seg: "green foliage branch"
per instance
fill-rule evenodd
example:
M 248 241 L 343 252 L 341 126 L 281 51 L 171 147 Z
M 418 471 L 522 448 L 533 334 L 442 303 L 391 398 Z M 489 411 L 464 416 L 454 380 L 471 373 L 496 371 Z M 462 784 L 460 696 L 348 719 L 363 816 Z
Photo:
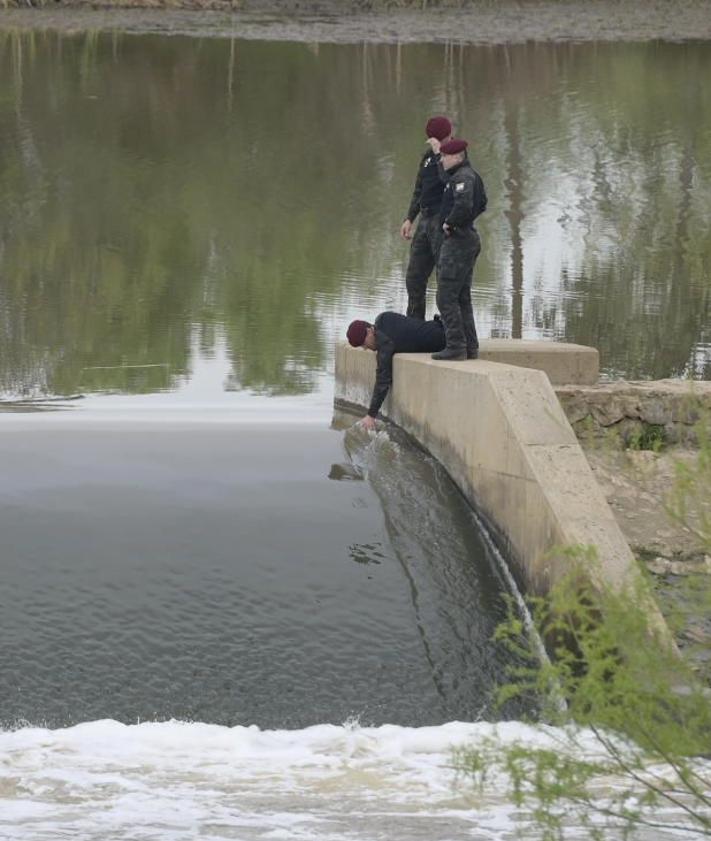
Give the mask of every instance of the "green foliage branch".
M 504 786 L 515 807 L 525 811 L 521 821 L 527 837 L 551 841 L 583 836 L 594 840 L 631 837 L 643 829 L 654 839 L 676 831 L 685 838 L 711 837 L 711 694 L 677 650 L 648 607 L 652 599 L 649 581 L 642 576 L 622 591 L 603 586 L 595 568 L 597 559 L 592 548 L 576 547 L 566 551 L 570 571 L 545 598 L 529 599 L 532 623 L 524 622 L 513 603 L 496 633 L 513 654 L 509 682 L 499 689 L 500 702 L 521 696 L 535 703 L 541 743 L 505 743 L 495 736 L 474 747 L 466 746 L 454 751 L 454 767 L 474 781 L 480 792 Z M 676 483 L 669 504 L 669 512 L 692 529 L 705 547 L 711 551 L 711 518 L 704 507 L 711 498 L 711 426 L 708 418 L 698 423 L 699 454 L 693 464 L 679 464 Z M 689 599 L 689 611 L 711 606 L 711 589 L 706 575 L 696 578 L 694 598 Z M 541 644 L 535 634 L 544 640 L 551 659 L 536 659 Z
M 668 500 L 667 510 L 671 517 L 691 531 L 696 537 L 707 552 L 711 552 L 711 419 L 703 413 L 694 428 L 699 451 L 693 462 L 677 461 L 675 465 L 676 474 L 674 486 Z
M 648 616 L 649 592 L 643 580 L 622 594 L 588 584 L 592 552 L 580 548 L 570 551 L 571 571 L 546 597 L 530 600 L 534 627 L 546 641 L 552 658 L 538 664 L 533 661 L 534 648 L 531 636 L 514 607 L 496 633 L 520 662 L 527 657 L 528 664 L 513 667 L 510 681 L 499 690 L 501 703 L 514 697 L 534 698 L 540 711 L 539 720 L 556 728 L 543 728 L 553 745 L 505 744 L 493 737 L 477 747 L 465 747 L 455 752 L 455 767 L 472 778 L 482 793 L 491 782 L 508 784 L 508 793 L 516 807 L 529 809 L 528 819 L 544 841 L 557 841 L 582 830 L 591 838 L 630 837 L 638 827 L 682 831 L 689 837 L 711 837 L 711 765 L 711 705 L 707 691 Z

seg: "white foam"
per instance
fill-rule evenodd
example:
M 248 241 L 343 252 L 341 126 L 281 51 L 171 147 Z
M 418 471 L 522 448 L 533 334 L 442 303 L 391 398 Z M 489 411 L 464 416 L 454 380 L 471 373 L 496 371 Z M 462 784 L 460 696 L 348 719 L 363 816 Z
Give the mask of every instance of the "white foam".
M 128 725 L 105 719 L 58 730 L 31 728 L 0 732 L 0 838 L 10 841 L 67 838 L 95 841 L 110 839 L 181 841 L 188 839 L 288 839 L 294 841 L 457 841 L 468 838 L 501 840 L 516 837 L 516 811 L 504 798 L 505 786 L 495 786 L 482 798 L 466 779 L 458 778 L 452 767 L 452 748 L 479 744 L 488 739 L 558 748 L 566 745 L 566 731 L 514 723 L 494 724 L 453 722 L 439 726 L 412 728 L 389 725 L 377 727 L 319 725 L 300 730 L 263 731 L 256 727 L 232 727 L 176 721 Z M 591 733 L 583 738 L 586 750 L 597 750 Z
M 417 838 L 419 826 L 429 839 L 463 837 L 452 828 L 488 830 L 484 826 L 494 818 L 476 807 L 469 786 L 457 781 L 451 766 L 451 747 L 477 741 L 494 732 L 492 725 L 454 722 L 436 727 L 408 728 L 396 726 L 361 728 L 356 725 L 320 725 L 300 730 L 263 731 L 255 727 L 228 727 L 199 723 L 172 722 L 126 725 L 106 719 L 57 730 L 27 728 L 0 734 L 0 838 L 35 839 L 67 836 L 86 839 L 125 838 L 137 839 L 238 838 L 338 839 Z M 541 738 L 540 734 L 522 725 L 508 724 L 502 727 L 509 738 Z M 505 830 L 508 820 L 502 815 L 496 830 Z

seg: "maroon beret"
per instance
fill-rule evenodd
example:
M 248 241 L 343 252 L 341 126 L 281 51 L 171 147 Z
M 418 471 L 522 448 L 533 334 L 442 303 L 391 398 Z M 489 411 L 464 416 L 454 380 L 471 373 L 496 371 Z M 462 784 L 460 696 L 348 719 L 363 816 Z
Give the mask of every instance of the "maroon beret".
M 368 327 L 370 326 L 368 322 L 360 320 L 352 321 L 347 330 L 347 338 L 352 347 L 359 347 L 363 345 L 365 341 Z
M 452 130 L 452 126 L 450 120 L 443 116 L 434 116 L 427 121 L 426 128 L 426 137 L 433 137 L 441 141 L 442 140 L 450 135 Z
M 453 155 L 463 152 L 467 149 L 468 145 L 467 141 L 462 139 L 453 139 L 445 143 L 440 146 L 440 154 Z

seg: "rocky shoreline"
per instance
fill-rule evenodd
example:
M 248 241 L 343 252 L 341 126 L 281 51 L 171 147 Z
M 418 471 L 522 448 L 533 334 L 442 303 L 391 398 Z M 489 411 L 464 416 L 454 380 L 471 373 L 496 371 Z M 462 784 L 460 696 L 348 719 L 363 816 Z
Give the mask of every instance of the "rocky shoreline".
M 88 30 L 321 43 L 442 43 L 494 45 L 534 41 L 561 42 L 598 41 L 711 40 L 711 0 L 649 0 L 499 0 L 467 0 L 430 7 L 395 7 L 384 0 L 240 0 L 56 0 L 14 0 L 16 6 L 0 9 L 0 28 L 7 30 L 54 30 L 70 33 Z
M 711 382 L 671 380 L 642 382 L 617 381 L 588 386 L 565 386 L 556 388 L 556 393 L 582 445 L 589 463 L 621 530 L 642 568 L 649 573 L 662 611 L 674 628 L 680 649 L 689 651 L 700 671 L 711 681 L 711 618 L 703 608 L 688 610 L 699 581 L 711 582 L 711 556 L 708 545 L 699 536 L 711 518 L 711 496 L 697 491 L 686 495 L 683 521 L 674 514 L 675 493 L 685 472 L 699 469 L 699 432 L 704 428 L 708 432 L 711 415 Z M 700 590 L 709 590 L 705 583 Z
M 635 553 L 655 575 L 711 573 L 711 559 L 693 531 L 677 521 L 668 512 L 670 495 L 675 487 L 680 466 L 694 464 L 698 458 L 699 431 L 708 429 L 711 416 L 711 381 L 660 380 L 639 382 L 616 381 L 587 386 L 558 386 L 556 393 L 626 538 Z M 689 521 L 692 526 L 704 512 L 711 517 L 711 500 L 695 500 L 705 511 L 689 509 Z
M 584 442 L 591 439 L 604 439 L 614 445 L 642 450 L 660 450 L 667 445 L 697 446 L 697 425 L 701 417 L 711 417 L 711 382 L 674 379 L 665 380 L 629 382 L 621 380 L 604 382 L 589 386 L 557 386 L 556 393 L 565 412 L 579 439 Z

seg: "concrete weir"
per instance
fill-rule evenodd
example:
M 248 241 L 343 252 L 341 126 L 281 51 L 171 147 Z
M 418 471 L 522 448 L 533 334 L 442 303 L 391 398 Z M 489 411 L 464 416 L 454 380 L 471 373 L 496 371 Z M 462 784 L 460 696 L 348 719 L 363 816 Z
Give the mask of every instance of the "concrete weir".
M 520 581 L 528 592 L 544 594 L 567 569 L 569 561 L 560 548 L 580 545 L 596 547 L 603 579 L 618 586 L 636 572 L 635 560 L 593 475 L 584 454 L 554 392 L 549 375 L 558 383 L 587 383 L 598 379 L 598 354 L 594 349 L 559 343 L 492 340 L 482 343 L 481 359 L 467 362 L 433 362 L 427 354 L 396 354 L 392 387 L 381 413 L 406 431 L 439 460 L 477 511 L 483 515 L 514 564 Z M 374 381 L 376 354 L 342 343 L 336 349 L 336 402 L 353 407 L 368 406 Z

